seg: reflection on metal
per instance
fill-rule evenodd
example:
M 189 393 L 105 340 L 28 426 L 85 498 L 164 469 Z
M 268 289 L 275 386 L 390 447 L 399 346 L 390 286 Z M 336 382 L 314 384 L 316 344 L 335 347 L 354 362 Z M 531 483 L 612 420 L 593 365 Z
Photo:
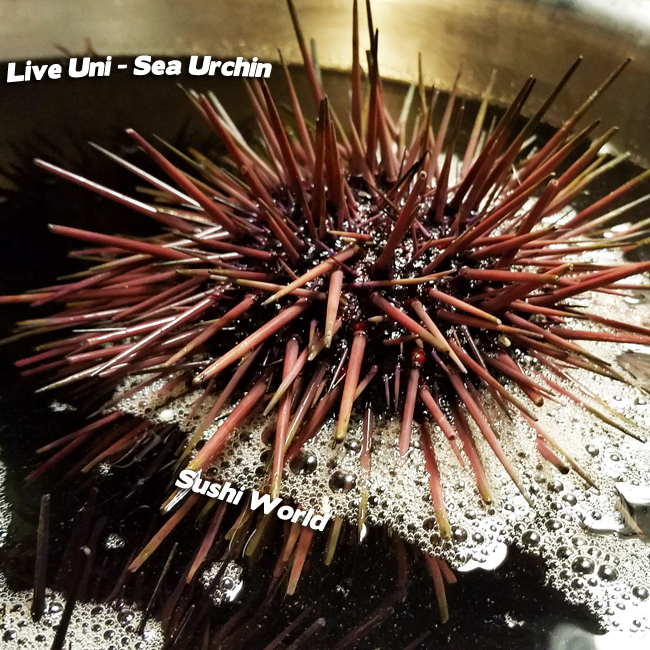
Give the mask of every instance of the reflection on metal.
M 548 650 L 618 650 L 624 644 L 625 650 L 647 650 L 648 638 L 645 634 L 634 637 L 618 632 L 609 632 L 603 635 L 594 635 L 575 626 L 567 624 L 563 624 L 556 627 L 549 635 Z
M 373 10 L 381 41 L 380 68 L 384 76 L 413 81 L 417 76 L 417 53 L 422 52 L 426 82 L 449 90 L 461 61 L 464 65 L 461 92 L 477 98 L 487 84 L 492 68 L 499 70 L 494 90 L 497 101 L 511 100 L 524 79 L 532 73 L 538 80 L 528 110 L 534 109 L 565 70 L 567 63 L 582 55 L 586 58 L 571 88 L 561 95 L 550 119 L 560 121 L 623 59 L 631 56 L 633 63 L 613 91 L 598 104 L 604 125 L 618 124 L 621 130 L 615 141 L 619 150 L 631 150 L 639 161 L 650 161 L 650 121 L 647 116 L 650 97 L 650 6 L 643 0 L 615 2 L 604 0 L 429 0 L 373 0 Z M 0 0 L 0 61 L 59 56 L 53 44 L 58 43 L 76 54 L 84 51 L 86 37 L 100 55 L 149 55 L 217 54 L 221 56 L 257 56 L 264 60 L 276 60 L 279 46 L 290 62 L 298 62 L 299 54 L 284 0 L 195 0 L 191 2 L 148 0 L 125 4 L 117 0 Z M 328 0 L 296 0 L 306 36 L 317 36 L 319 61 L 323 67 L 348 69 L 351 61 L 351 2 Z

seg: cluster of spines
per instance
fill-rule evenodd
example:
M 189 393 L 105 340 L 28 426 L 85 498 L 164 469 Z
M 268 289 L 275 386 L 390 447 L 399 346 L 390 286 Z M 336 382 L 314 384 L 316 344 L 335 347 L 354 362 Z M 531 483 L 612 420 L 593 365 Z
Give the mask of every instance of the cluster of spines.
M 526 155 L 532 134 L 581 62 L 577 61 L 522 129 L 516 125 L 535 82 L 530 78 L 501 117 L 484 130 L 489 88 L 478 111 L 456 178 L 452 172 L 464 116 L 463 103 L 457 110 L 458 75 L 437 130 L 431 121 L 438 91 L 428 97 L 420 77 L 420 110 L 406 142 L 414 93 L 409 91 L 401 117 L 395 122 L 385 110 L 377 59 L 378 36 L 368 12 L 370 34 L 367 109 L 363 110 L 357 10 L 355 1 L 350 124 L 347 132 L 330 106 L 289 1 L 318 118 L 314 134 L 309 131 L 286 65 L 284 69 L 296 130 L 288 130 L 265 83 L 254 80 L 247 87 L 264 143 L 264 156 L 248 145 L 215 96 L 187 95 L 228 150 L 225 167 L 192 150 L 189 157 L 163 142 L 191 171 L 183 171 L 132 129 L 127 132 L 171 180 L 173 186 L 110 152 L 104 153 L 152 185 L 153 204 L 134 199 L 41 160 L 38 166 L 160 221 L 165 232 L 148 240 L 106 235 L 57 225 L 51 231 L 92 244 L 74 256 L 101 262 L 61 284 L 1 300 L 38 306 L 65 302 L 65 309 L 54 316 L 23 321 L 13 339 L 72 328 L 71 335 L 40 345 L 35 355 L 16 362 L 25 375 L 54 372 L 56 380 L 45 388 L 68 388 L 70 396 L 113 391 L 128 375 L 144 376 L 121 400 L 163 377 L 166 381 L 153 398 L 161 403 L 184 390 L 206 385 L 191 411 L 193 417 L 213 394 L 215 401 L 179 454 L 175 466 L 205 471 L 217 461 L 233 431 L 261 413 L 277 412 L 268 488 L 274 497 L 279 493 L 283 469 L 333 414 L 337 419 L 332 442 L 344 441 L 354 405 L 369 386 L 386 400 L 369 399 L 363 417 L 361 528 L 367 513 L 367 480 L 372 471 L 370 445 L 376 412 L 401 407 L 399 457 L 408 455 L 414 423 L 418 424 L 436 518 L 443 538 L 450 533 L 429 419 L 443 432 L 461 465 L 468 460 L 484 501 L 492 500 L 472 429 L 479 430 L 526 499 L 530 499 L 514 465 L 502 448 L 478 387 L 483 387 L 505 412 L 516 411 L 532 429 L 541 455 L 563 472 L 573 468 L 590 486 L 595 483 L 559 443 L 537 423 L 534 407 L 508 389 L 503 376 L 535 406 L 559 396 L 572 400 L 625 433 L 639 437 L 632 423 L 594 402 L 567 373 L 567 368 L 583 368 L 620 381 L 630 380 L 575 341 L 650 342 L 650 329 L 588 313 L 570 304 L 570 299 L 587 291 L 614 293 L 637 286 L 620 282 L 650 269 L 650 262 L 615 265 L 566 260 L 570 256 L 607 247 L 628 250 L 643 236 L 645 223 L 602 241 L 597 235 L 624 209 L 606 210 L 649 175 L 643 173 L 571 217 L 544 227 L 543 220 L 564 211 L 594 179 L 623 160 L 599 154 L 616 129 L 586 146 L 598 120 L 574 135 L 575 125 L 628 64 L 624 61 L 540 149 Z M 117 397 L 103 405 L 101 419 L 43 448 L 60 450 L 30 475 L 31 480 L 90 440 L 92 448 L 76 466 L 85 473 L 161 430 L 110 410 L 119 406 Z M 196 502 L 190 496 L 130 565 L 135 571 Z M 297 539 L 290 584 L 294 589 L 311 542 L 304 530 Z M 393 378 L 381 373 L 369 360 L 399 345 Z M 526 372 L 512 350 L 524 351 L 549 372 Z M 195 445 L 230 403 L 236 405 L 198 452 Z M 604 325 L 609 331 L 581 330 L 562 326 L 567 317 Z M 412 357 L 404 390 L 400 383 L 404 350 Z M 327 557 L 331 560 L 342 521 L 334 521 Z M 223 334 L 233 324 L 246 334 L 230 348 L 233 336 Z M 111 427 L 103 438 L 95 436 L 104 427 Z M 217 360 L 203 358 L 206 347 Z M 217 533 L 210 524 L 205 540 Z

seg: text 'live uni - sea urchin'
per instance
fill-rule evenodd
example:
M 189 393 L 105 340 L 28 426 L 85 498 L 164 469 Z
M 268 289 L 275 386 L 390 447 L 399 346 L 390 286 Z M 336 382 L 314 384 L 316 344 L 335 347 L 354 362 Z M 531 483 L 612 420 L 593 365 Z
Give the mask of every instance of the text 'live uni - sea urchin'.
M 352 427 L 361 428 L 359 498 L 355 525 L 361 534 L 367 522 L 375 433 L 396 417 L 394 470 L 398 474 L 415 448 L 423 454 L 434 527 L 442 543 L 452 538 L 441 468 L 441 443 L 457 464 L 469 467 L 481 500 L 490 504 L 495 496 L 485 469 L 484 441 L 522 495 L 532 505 L 530 494 L 495 425 L 495 410 L 532 433 L 540 458 L 561 473 L 573 472 L 590 487 L 597 483 L 555 436 L 538 423 L 538 409 L 547 401 L 570 400 L 624 435 L 643 440 L 638 427 L 594 399 L 568 371 L 578 368 L 627 385 L 635 381 L 578 341 L 650 344 L 650 328 L 597 314 L 572 301 L 588 292 L 612 293 L 638 285 L 620 282 L 650 270 L 650 262 L 596 263 L 579 259 L 580 254 L 601 249 L 631 250 L 643 236 L 643 225 L 605 239 L 597 237 L 622 210 L 607 210 L 650 175 L 647 171 L 568 218 L 566 210 L 594 180 L 622 160 L 600 153 L 615 134 L 614 127 L 589 143 L 598 120 L 579 130 L 575 126 L 629 63 L 623 61 L 545 143 L 535 146 L 534 132 L 581 62 L 575 62 L 532 118 L 520 119 L 535 80 L 527 80 L 510 106 L 490 126 L 484 123 L 491 91 L 487 89 L 462 154 L 456 150 L 465 115 L 456 80 L 437 127 L 432 119 L 439 91 L 410 90 L 397 120 L 386 111 L 378 65 L 378 36 L 368 9 L 370 43 L 365 94 L 360 59 L 357 9 L 355 0 L 350 119 L 340 119 L 330 106 L 289 1 L 318 120 L 312 128 L 303 114 L 287 66 L 284 71 L 294 119 L 288 127 L 264 81 L 251 78 L 247 88 L 261 134 L 262 149 L 248 143 L 214 95 L 186 94 L 226 147 L 224 159 L 218 163 L 193 150 L 186 154 L 161 141 L 159 149 L 133 130 L 126 131 L 162 172 L 160 179 L 107 150 L 98 149 L 151 185 L 152 204 L 127 196 L 39 159 L 38 166 L 160 222 L 161 233 L 145 240 L 51 225 L 51 231 L 89 244 L 75 256 L 99 262 L 68 281 L 1 301 L 64 306 L 56 315 L 21 321 L 14 338 L 57 333 L 56 339 L 40 344 L 34 355 L 16 362 L 26 375 L 48 372 L 54 378 L 43 390 L 64 388 L 72 399 L 90 391 L 108 395 L 97 420 L 40 450 L 56 452 L 27 477 L 33 481 L 80 449 L 87 451 L 71 471 L 87 472 L 130 451 L 156 456 L 160 439 L 172 455 L 173 481 L 183 471 L 208 473 L 218 463 L 233 435 L 261 417 L 270 450 L 260 484 L 272 500 L 281 494 L 285 467 L 298 459 L 305 446 L 326 436 L 332 448 L 346 444 Z M 288 573 L 287 593 L 295 592 L 315 531 L 296 522 L 288 528 L 273 579 L 275 586 Z M 184 427 L 134 418 L 119 405 L 155 384 L 148 398 L 154 407 L 191 395 L 194 401 Z M 191 510 L 205 507 L 201 494 L 178 490 L 168 495 L 162 511 L 174 513 L 128 565 L 134 573 Z M 269 521 L 244 509 L 232 531 L 234 553 L 251 553 Z M 456 580 L 443 559 L 425 554 L 444 621 L 447 617 L 444 583 Z M 198 574 L 219 529 L 225 511 L 219 504 L 187 575 L 188 584 Z M 334 557 L 344 520 L 336 515 L 329 527 L 326 564 Z M 585 322 L 584 329 L 568 326 L 566 320 Z M 405 568 L 398 583 L 405 589 Z

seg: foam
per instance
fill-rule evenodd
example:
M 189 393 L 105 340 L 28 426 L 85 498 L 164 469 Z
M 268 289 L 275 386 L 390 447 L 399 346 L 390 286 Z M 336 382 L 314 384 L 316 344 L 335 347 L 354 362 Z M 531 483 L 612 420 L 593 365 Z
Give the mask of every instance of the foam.
M 507 456 L 513 459 L 534 509 L 528 505 L 471 420 L 472 433 L 495 500 L 487 505 L 480 498 L 469 463 L 461 468 L 442 432 L 432 425 L 433 442 L 452 531 L 452 541 L 441 540 L 436 524 L 423 457 L 415 429 L 406 462 L 400 460 L 397 448 L 400 423 L 396 417 L 376 418 L 372 444 L 372 466 L 368 483 L 368 525 L 384 526 L 423 551 L 442 557 L 458 570 L 474 567 L 494 567 L 506 544 L 543 559 L 547 583 L 562 591 L 569 602 L 586 604 L 606 629 L 650 630 L 650 548 L 640 537 L 627 535 L 624 521 L 615 506 L 621 489 L 648 483 L 647 469 L 650 465 L 650 446 L 623 434 L 562 396 L 555 405 L 549 399 L 539 413 L 539 424 L 559 441 L 597 483 L 600 491 L 591 488 L 575 473 L 563 475 L 540 457 L 535 444 L 535 432 L 516 416 L 508 420 L 487 393 L 482 395 Z M 345 444 L 330 448 L 336 421 L 331 417 L 286 471 L 281 484 L 281 497 L 293 499 L 302 509 L 310 508 L 356 523 L 361 495 L 361 412 L 354 411 Z M 269 420 L 259 417 L 246 428 L 233 434 L 210 480 L 231 482 L 241 489 L 261 489 L 270 448 L 262 440 L 262 433 Z M 634 421 L 642 432 L 650 431 L 650 398 L 640 390 L 578 368 L 570 374 L 619 413 Z M 201 391 L 191 391 L 159 407 L 148 400 L 170 377 L 165 377 L 119 404 L 120 410 L 158 422 L 174 421 L 189 434 L 215 401 L 209 398 L 192 422 L 184 423 L 192 404 Z M 606 294 L 590 294 L 586 300 L 591 312 L 642 324 L 645 314 L 642 299 L 637 302 Z M 587 342 L 583 346 L 616 365 L 618 354 L 635 346 Z M 549 373 L 523 354 L 519 360 L 525 369 Z M 231 404 L 203 435 L 208 440 L 230 411 Z M 514 384 L 506 387 L 525 402 L 526 398 Z M 584 330 L 585 320 L 575 324 Z M 640 277 L 626 282 L 645 281 Z
M 95 650 L 100 647 L 106 650 L 115 650 L 119 648 L 138 650 L 157 650 L 163 646 L 164 639 L 162 627 L 156 620 L 149 619 L 141 636 L 136 631 L 142 619 L 143 612 L 134 607 L 121 607 L 117 609 L 110 605 L 91 601 L 75 603 L 65 642 L 70 643 L 75 650 Z M 0 572 L 0 600 L 2 611 L 0 622 L 0 646 L 5 650 L 15 649 L 28 650 L 47 650 L 51 647 L 62 616 L 66 599 L 60 592 L 46 588 L 44 614 L 37 623 L 32 620 L 30 612 L 33 591 L 14 591 L 7 584 L 5 576 Z M 0 531 L 6 531 L 10 521 L 10 507 L 4 495 L 5 468 L 0 462 Z M 117 543 L 109 535 L 103 545 Z M 0 536 L 0 547 L 6 540 L 4 536 Z

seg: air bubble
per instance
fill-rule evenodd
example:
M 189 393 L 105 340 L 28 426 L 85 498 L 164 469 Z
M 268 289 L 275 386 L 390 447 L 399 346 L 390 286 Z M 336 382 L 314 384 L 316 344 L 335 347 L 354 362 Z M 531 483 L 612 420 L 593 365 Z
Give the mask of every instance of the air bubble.
M 296 457 L 291 460 L 290 464 L 290 468 L 293 473 L 297 475 L 303 475 L 315 473 L 318 465 L 318 461 L 316 455 L 313 453 L 303 449 Z
M 329 485 L 330 489 L 334 492 L 343 493 L 349 492 L 356 484 L 356 476 L 353 474 L 344 472 L 339 470 L 339 471 L 334 472 L 330 478 Z
M 461 543 L 466 541 L 468 536 L 467 531 L 463 528 L 455 525 L 452 529 L 452 535 L 455 542 Z
M 577 499 L 574 494 L 569 493 L 562 495 L 562 499 L 571 506 L 575 506 L 577 503 Z
M 117 619 L 123 626 L 133 621 L 134 617 L 134 613 L 128 609 L 118 613 Z
M 571 567 L 574 572 L 585 575 L 593 573 L 595 567 L 594 562 L 590 559 L 584 556 L 579 556 L 572 562 Z
M 618 576 L 618 574 L 615 568 L 608 565 L 604 564 L 599 567 L 598 571 L 598 575 L 602 580 L 610 582 L 616 580 Z
M 349 450 L 355 453 L 361 450 L 361 444 L 359 441 L 352 439 L 348 440 L 346 439 L 344 446 Z
M 523 534 L 521 538 L 522 543 L 528 546 L 536 546 L 540 543 L 541 539 L 540 535 L 536 531 L 530 530 L 526 530 Z
M 261 463 L 266 463 L 270 460 L 271 456 L 271 451 L 268 449 L 266 449 L 260 453 L 259 459 Z

